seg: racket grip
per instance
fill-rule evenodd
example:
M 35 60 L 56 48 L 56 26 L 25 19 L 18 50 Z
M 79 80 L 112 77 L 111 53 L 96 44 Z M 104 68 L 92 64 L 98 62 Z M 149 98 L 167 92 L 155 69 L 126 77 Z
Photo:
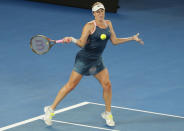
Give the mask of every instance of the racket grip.
M 62 39 L 60 40 L 56 40 L 56 43 L 64 43 L 64 40 Z

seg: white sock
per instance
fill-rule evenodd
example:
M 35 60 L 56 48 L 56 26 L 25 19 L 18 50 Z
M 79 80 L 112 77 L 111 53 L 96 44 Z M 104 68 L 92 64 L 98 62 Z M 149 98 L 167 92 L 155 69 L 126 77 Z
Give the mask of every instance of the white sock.
M 109 112 L 105 111 L 105 112 L 107 115 L 111 115 L 113 113 Z
M 49 106 L 49 110 L 53 113 L 54 113 L 54 110 L 50 107 L 52 106 Z

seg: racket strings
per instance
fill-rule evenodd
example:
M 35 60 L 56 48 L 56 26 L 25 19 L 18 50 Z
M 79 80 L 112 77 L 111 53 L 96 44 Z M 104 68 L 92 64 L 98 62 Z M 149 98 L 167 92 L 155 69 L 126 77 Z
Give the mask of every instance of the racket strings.
M 48 38 L 41 36 L 36 36 L 32 38 L 31 41 L 31 47 L 32 49 L 35 53 L 40 55 L 45 53 L 49 51 L 50 47 L 50 43 L 48 39 Z

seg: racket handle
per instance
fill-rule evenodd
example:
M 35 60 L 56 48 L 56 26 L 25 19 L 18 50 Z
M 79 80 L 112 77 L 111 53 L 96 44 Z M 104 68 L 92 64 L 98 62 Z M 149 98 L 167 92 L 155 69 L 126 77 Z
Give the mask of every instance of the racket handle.
M 56 43 L 64 43 L 64 40 L 62 39 L 60 40 L 56 40 Z

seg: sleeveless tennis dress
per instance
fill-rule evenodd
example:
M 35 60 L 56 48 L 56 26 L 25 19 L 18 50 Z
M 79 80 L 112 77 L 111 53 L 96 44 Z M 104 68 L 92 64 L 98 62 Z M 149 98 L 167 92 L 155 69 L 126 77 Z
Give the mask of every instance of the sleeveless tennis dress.
M 104 69 L 105 67 L 103 63 L 102 56 L 102 54 L 110 37 L 110 31 L 109 27 L 103 29 L 97 26 L 95 21 L 91 21 L 94 23 L 95 27 L 95 29 L 93 33 L 88 37 L 86 45 L 77 53 L 75 60 L 75 62 L 73 70 L 81 74 L 82 75 L 94 75 L 98 73 Z M 99 37 L 103 34 L 107 35 L 105 40 L 103 40 Z

